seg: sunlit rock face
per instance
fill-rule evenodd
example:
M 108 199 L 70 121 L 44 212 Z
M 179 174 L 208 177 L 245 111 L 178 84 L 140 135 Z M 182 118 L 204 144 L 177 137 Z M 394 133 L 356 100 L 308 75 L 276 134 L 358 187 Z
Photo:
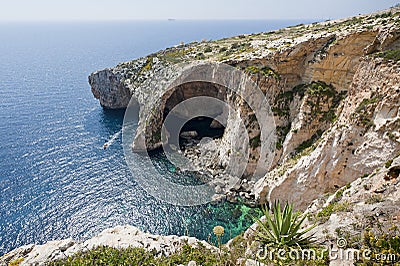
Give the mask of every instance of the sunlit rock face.
M 385 56 L 400 48 L 399 17 L 395 12 L 391 16 L 381 17 L 374 14 L 355 18 L 296 26 L 274 32 L 240 36 L 217 41 L 193 43 L 161 51 L 144 58 L 120 64 L 114 68 L 95 72 L 88 78 L 93 93 L 103 106 L 109 108 L 127 107 L 130 98 L 134 97 L 140 107 L 138 129 L 132 146 L 136 151 L 151 150 L 161 147 L 161 128 L 166 115 L 179 103 L 196 96 L 209 96 L 225 102 L 232 106 L 232 110 L 216 109 L 213 115 L 222 118 L 226 123 L 212 162 L 196 162 L 223 180 L 218 169 L 226 167 L 232 152 L 232 143 L 245 132 L 238 126 L 242 121 L 248 136 L 249 156 L 244 173 L 234 190 L 235 196 L 240 195 L 254 204 L 268 202 L 278 199 L 294 202 L 297 207 L 304 208 L 313 200 L 371 171 L 400 152 L 399 73 L 398 59 Z M 272 164 L 265 165 L 263 178 L 257 181 L 251 179 L 260 157 L 260 147 L 264 141 L 260 136 L 260 124 L 251 108 L 232 92 L 221 86 L 204 82 L 189 82 L 170 87 L 169 82 L 179 77 L 178 63 L 196 63 L 200 53 L 207 62 L 222 62 L 246 73 L 258 86 L 268 100 L 276 128 L 276 146 L 273 152 Z M 233 190 L 221 191 L 225 194 L 232 200 Z

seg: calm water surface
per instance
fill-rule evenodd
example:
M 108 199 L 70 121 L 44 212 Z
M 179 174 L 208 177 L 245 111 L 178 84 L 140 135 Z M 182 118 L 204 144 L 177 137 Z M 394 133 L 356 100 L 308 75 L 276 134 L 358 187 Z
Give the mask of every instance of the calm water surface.
M 253 211 L 241 205 L 223 204 L 192 207 L 178 207 L 161 202 L 149 195 L 137 185 L 124 160 L 120 133 L 124 112 L 103 110 L 92 96 L 86 77 L 95 70 L 113 66 L 122 61 L 127 61 L 179 43 L 205 39 L 214 39 L 241 34 L 265 31 L 299 23 L 299 21 L 136 21 L 132 22 L 62 23 L 0 24 L 0 237 L 0 255 L 20 245 L 70 237 L 84 239 L 92 236 L 109 227 L 126 224 L 134 225 L 152 233 L 163 234 L 187 234 L 207 239 L 214 225 L 222 225 L 226 228 L 225 241 L 240 232 L 252 222 L 246 214 Z M 169 166 L 162 154 L 155 154 L 156 163 L 165 173 L 169 173 Z M 102 150 L 103 142 L 112 140 L 107 150 Z M 145 175 L 139 168 L 137 174 Z

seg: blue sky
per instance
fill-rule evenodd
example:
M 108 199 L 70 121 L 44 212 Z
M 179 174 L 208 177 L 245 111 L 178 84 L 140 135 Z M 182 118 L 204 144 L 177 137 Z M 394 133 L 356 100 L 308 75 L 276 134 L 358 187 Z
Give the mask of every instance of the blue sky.
M 110 20 L 165 19 L 169 18 L 182 19 L 306 19 L 331 19 L 366 13 L 387 8 L 400 2 L 399 0 L 275 0 L 188 0 L 72 0 L 0 0 L 0 21 L 19 21 L 78 20 Z

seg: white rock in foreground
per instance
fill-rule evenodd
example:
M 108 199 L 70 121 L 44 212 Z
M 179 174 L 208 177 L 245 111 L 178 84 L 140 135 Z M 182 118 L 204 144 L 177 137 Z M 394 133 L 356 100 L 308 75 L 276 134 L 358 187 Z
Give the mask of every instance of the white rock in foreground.
M 186 243 L 195 247 L 201 244 L 210 249 L 216 249 L 216 247 L 212 246 L 205 241 L 201 241 L 193 237 L 181 236 L 180 237 L 173 235 L 165 236 L 155 235 L 143 232 L 136 227 L 128 225 L 106 229 L 98 235 L 84 242 L 77 242 L 70 238 L 62 240 L 50 241 L 42 245 L 36 245 L 32 244 L 20 247 L 14 250 L 0 258 L 0 265 L 8 265 L 9 263 L 23 258 L 23 261 L 18 265 L 42 265 L 50 261 L 60 260 L 80 252 L 94 249 L 99 246 L 107 246 L 117 248 L 121 248 L 136 247 L 143 248 L 149 251 L 155 250 L 158 255 L 163 255 L 167 256 L 178 251 Z

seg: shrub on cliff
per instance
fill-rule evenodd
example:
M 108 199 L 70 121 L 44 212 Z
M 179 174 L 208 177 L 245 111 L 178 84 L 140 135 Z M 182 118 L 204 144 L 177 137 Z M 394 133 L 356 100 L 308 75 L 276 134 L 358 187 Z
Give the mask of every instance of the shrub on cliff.
M 306 216 L 302 216 L 297 212 L 293 212 L 293 205 L 287 203 L 282 210 L 279 202 L 275 202 L 272 209 L 272 215 L 266 207 L 263 210 L 265 217 L 265 222 L 258 219 L 256 219 L 259 229 L 255 231 L 257 240 L 267 246 L 280 247 L 308 247 L 315 241 L 312 235 L 306 235 L 314 227 L 310 227 L 302 230 L 302 226 Z
M 147 251 L 143 248 L 132 247 L 124 249 L 117 249 L 115 248 L 102 246 L 90 251 L 80 253 L 62 260 L 48 263 L 48 265 L 56 266 L 67 265 L 73 266 L 92 265 L 156 265 L 165 266 L 182 264 L 186 265 L 191 261 L 195 261 L 200 265 L 210 266 L 219 265 L 236 265 L 229 262 L 225 256 L 221 256 L 203 246 L 196 247 L 196 248 L 186 244 L 176 253 L 172 254 L 168 257 L 164 256 L 157 256 L 156 252 L 151 252 Z

